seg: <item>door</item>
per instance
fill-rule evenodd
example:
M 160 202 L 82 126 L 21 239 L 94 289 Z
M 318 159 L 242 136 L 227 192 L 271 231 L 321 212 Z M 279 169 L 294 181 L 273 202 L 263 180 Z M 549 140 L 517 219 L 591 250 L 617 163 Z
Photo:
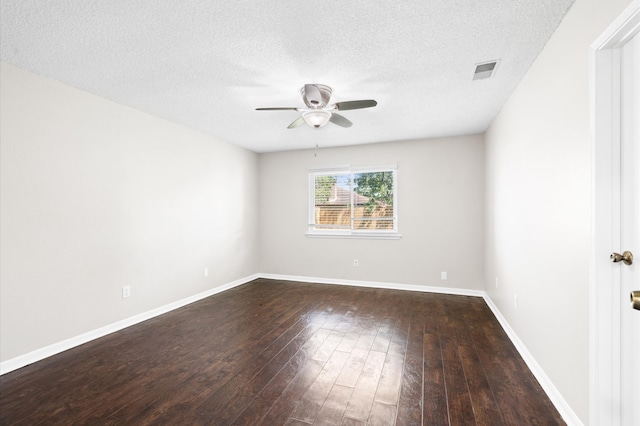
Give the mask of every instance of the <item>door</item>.
M 631 305 L 632 292 L 637 291 L 640 298 L 640 33 L 636 35 L 620 48 L 621 97 L 620 126 L 620 248 L 637 256 L 630 266 L 620 261 L 612 266 L 619 280 L 620 291 L 621 339 L 621 425 L 640 425 L 640 310 L 633 309 Z
M 592 152 L 592 225 L 590 293 L 590 425 L 640 425 L 640 310 L 633 310 L 630 300 L 630 292 L 640 290 L 640 34 L 640 0 L 634 0 L 627 8 L 590 47 L 590 80 Z M 609 256 L 614 252 L 622 254 L 627 251 L 635 255 L 633 262 L 611 262 Z

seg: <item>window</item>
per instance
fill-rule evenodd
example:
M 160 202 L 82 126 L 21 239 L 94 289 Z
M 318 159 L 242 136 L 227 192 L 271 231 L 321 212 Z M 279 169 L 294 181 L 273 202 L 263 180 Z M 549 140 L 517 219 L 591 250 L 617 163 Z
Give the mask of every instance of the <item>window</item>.
M 397 231 L 397 174 L 396 167 L 387 166 L 384 167 L 353 169 L 348 168 L 338 169 L 312 170 L 309 175 L 310 195 L 309 228 L 308 236 L 354 237 L 365 238 L 399 238 Z

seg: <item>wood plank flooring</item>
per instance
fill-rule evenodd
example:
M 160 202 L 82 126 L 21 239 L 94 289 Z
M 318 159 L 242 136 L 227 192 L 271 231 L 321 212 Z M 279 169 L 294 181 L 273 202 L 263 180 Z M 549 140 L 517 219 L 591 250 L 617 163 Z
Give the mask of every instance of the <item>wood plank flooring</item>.
M 565 424 L 481 298 L 260 279 L 70 350 L 0 377 L 0 425 L 96 424 L 105 425 L 487 425 L 558 425 Z

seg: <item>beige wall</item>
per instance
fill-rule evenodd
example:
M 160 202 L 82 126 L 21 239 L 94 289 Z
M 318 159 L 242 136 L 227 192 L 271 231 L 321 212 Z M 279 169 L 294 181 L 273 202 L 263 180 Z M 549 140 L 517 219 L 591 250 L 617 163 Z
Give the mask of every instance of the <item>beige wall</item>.
M 340 148 L 320 149 L 316 158 L 313 150 L 293 151 L 260 155 L 260 273 L 384 282 L 390 283 L 483 290 L 484 143 L 482 134 L 439 139 L 364 145 Z M 399 240 L 330 239 L 306 237 L 308 218 L 308 173 L 310 169 L 346 165 L 355 167 L 394 164 L 398 166 L 398 184 Z M 440 271 L 448 271 L 448 281 L 440 280 Z M 353 259 L 359 259 L 359 267 L 352 267 Z
M 486 280 L 489 294 L 521 339 L 572 408 L 586 424 L 588 418 L 588 364 L 590 208 L 589 71 L 588 47 L 606 27 L 631 1 L 625 0 L 577 0 L 526 76 L 486 133 L 487 213 Z M 518 308 L 514 307 L 514 295 L 518 295 Z M 499 289 L 494 285 L 499 277 Z
M 3 361 L 255 273 L 257 269 L 257 155 L 201 134 L 3 63 L 0 70 L 1 174 L 0 321 L 1 357 Z M 122 285 L 131 285 L 132 296 L 124 301 L 121 294 Z M 203 267 L 209 267 L 209 278 L 203 278 Z

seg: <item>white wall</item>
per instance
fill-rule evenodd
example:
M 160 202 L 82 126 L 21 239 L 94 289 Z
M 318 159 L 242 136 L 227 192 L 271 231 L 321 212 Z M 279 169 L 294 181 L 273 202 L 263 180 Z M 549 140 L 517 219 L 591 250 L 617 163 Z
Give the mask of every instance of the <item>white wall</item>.
M 449 138 L 365 145 L 349 147 L 320 149 L 316 158 L 313 150 L 293 151 L 260 155 L 260 273 L 384 282 L 390 283 L 483 290 L 484 202 L 484 142 L 482 134 Z M 310 238 L 305 236 L 308 223 L 308 169 L 345 165 L 364 166 L 398 164 L 398 204 L 400 240 L 365 240 Z M 448 281 L 440 280 L 440 271 L 448 271 Z M 352 267 L 353 259 L 359 259 L 359 267 Z
M 3 63 L 0 69 L 1 174 L 0 261 L 0 360 L 4 361 L 252 274 L 257 270 L 257 155 L 204 135 Z M 121 285 L 131 285 L 132 296 L 124 301 L 121 297 Z M 203 267 L 209 267 L 209 278 L 203 278 Z
M 588 301 L 590 226 L 589 61 L 588 47 L 614 18 L 629 4 L 630 0 L 577 0 L 530 70 L 486 133 L 487 237 L 485 274 L 489 294 L 521 339 L 573 409 L 586 424 L 588 419 Z M 518 295 L 518 308 L 514 308 L 514 295 Z M 499 276 L 499 288 L 495 287 L 495 278 Z

